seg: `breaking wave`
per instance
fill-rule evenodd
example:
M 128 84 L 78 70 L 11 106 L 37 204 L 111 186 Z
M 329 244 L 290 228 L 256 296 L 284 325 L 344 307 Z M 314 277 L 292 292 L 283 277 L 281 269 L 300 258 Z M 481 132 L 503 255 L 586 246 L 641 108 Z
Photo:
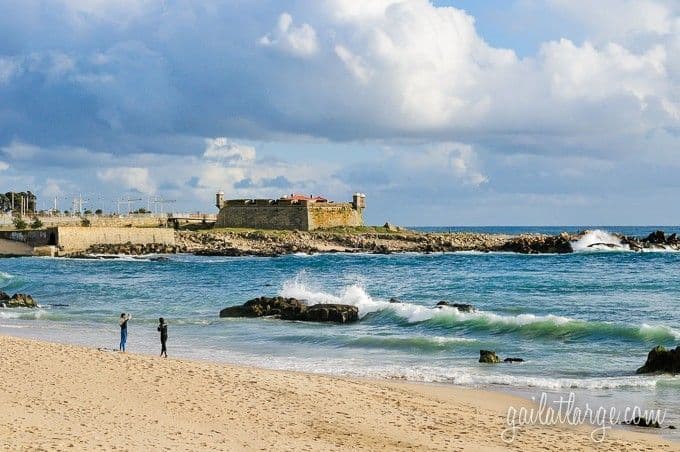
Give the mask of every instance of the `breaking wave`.
M 304 300 L 309 304 L 346 304 L 356 306 L 362 319 L 373 313 L 385 313 L 393 316 L 407 324 L 424 324 L 438 330 L 456 328 L 466 331 L 485 332 L 500 334 L 517 334 L 529 338 L 569 339 L 593 338 L 598 339 L 623 339 L 646 342 L 680 340 L 680 331 L 663 325 L 643 325 L 624 324 L 600 321 L 588 321 L 553 315 L 520 314 L 516 315 L 502 315 L 486 311 L 462 312 L 453 307 L 436 307 L 407 303 L 391 303 L 387 301 L 374 299 L 359 285 L 352 285 L 345 287 L 340 295 L 334 295 L 323 291 L 311 289 L 299 276 L 286 282 L 280 292 L 281 296 Z
M 571 242 L 573 252 L 626 252 L 633 251 L 628 244 L 623 243 L 620 236 L 603 230 L 596 229 L 596 230 L 587 231 L 577 240 Z M 657 245 L 647 248 L 643 248 L 638 251 L 645 252 L 676 252 L 673 248 L 663 245 Z
M 630 251 L 630 247 L 626 244 L 622 243 L 619 237 L 606 231 L 600 230 L 591 230 L 593 231 L 588 231 L 577 240 L 570 243 L 574 252 L 612 251 Z

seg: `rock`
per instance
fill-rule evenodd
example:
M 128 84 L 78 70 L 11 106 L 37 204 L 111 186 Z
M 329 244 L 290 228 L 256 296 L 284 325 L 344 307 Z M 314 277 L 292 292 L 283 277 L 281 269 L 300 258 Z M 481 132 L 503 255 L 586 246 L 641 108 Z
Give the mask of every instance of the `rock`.
M 665 234 L 662 230 L 658 230 L 648 235 L 643 241 L 648 242 L 654 244 L 666 244 L 666 239 Z
M 240 306 L 228 307 L 220 311 L 220 317 L 251 317 L 274 316 L 279 316 L 283 318 L 293 319 L 307 307 L 302 302 L 293 298 L 273 297 L 274 298 L 263 297 L 259 298 L 253 299 Z
M 451 303 L 447 301 L 441 301 L 436 304 L 436 307 L 440 307 L 444 306 L 456 308 L 459 312 L 463 312 L 467 313 L 474 312 L 475 310 L 474 306 L 470 304 L 452 303 Z
M 355 322 L 359 320 L 358 309 L 356 306 L 337 304 L 317 304 L 306 308 L 296 320 L 310 321 L 315 322 L 332 322 L 344 324 L 345 323 Z
M 503 362 L 508 363 L 516 363 L 514 362 L 520 363 L 524 362 L 524 359 L 520 358 L 518 358 L 508 357 L 503 360 Z
M 22 307 L 33 308 L 37 307 L 37 303 L 35 301 L 31 296 L 26 294 L 16 293 L 8 300 L 4 304 L 8 307 Z
M 10 300 L 10 296 L 4 292 L 2 291 L 0 291 L 0 302 L 4 302 Z
M 388 222 L 387 221 L 384 225 L 384 229 L 385 229 L 391 232 L 396 232 L 400 229 Z
M 495 351 L 481 350 L 480 351 L 480 355 L 479 362 L 482 363 L 487 363 L 491 364 L 496 363 L 501 363 L 500 358 L 496 355 Z
M 512 238 L 502 245 L 498 250 L 526 254 L 551 253 L 561 254 L 573 252 L 569 235 L 564 233 L 557 236 L 529 235 L 516 236 Z
M 260 297 L 249 301 L 240 306 L 234 306 L 225 308 L 220 311 L 220 317 L 256 317 L 271 316 L 285 320 L 292 320 L 320 322 L 350 323 L 358 320 L 358 308 L 350 305 L 334 304 L 319 304 L 308 307 L 305 303 L 294 298 L 272 297 L 274 298 Z
M 634 426 L 648 428 L 661 428 L 657 420 L 653 422 L 648 420 L 644 417 L 636 416 L 628 422 L 624 422 L 624 424 Z
M 636 371 L 639 374 L 659 372 L 675 374 L 680 373 L 680 346 L 676 347 L 675 349 L 667 350 L 662 346 L 657 346 L 649 352 L 646 363 Z
M 389 299 L 389 303 L 402 303 L 402 301 L 397 298 L 393 297 Z

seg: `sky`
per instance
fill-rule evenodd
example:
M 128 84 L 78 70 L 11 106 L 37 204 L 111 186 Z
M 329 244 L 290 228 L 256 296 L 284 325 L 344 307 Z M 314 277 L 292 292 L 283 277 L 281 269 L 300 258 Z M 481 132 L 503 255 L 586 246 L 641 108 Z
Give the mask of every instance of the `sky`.
M 435 0 L 21 0 L 0 0 L 0 192 L 29 189 L 38 194 L 38 207 L 70 209 L 73 196 L 83 196 L 85 208 L 115 210 L 117 199 L 142 199 L 135 207 L 148 207 L 148 199 L 166 199 L 165 210 L 215 212 L 214 193 L 221 189 L 227 198 L 276 198 L 292 192 L 321 195 L 344 202 L 356 191 L 367 193 L 366 221 L 371 224 L 448 225 L 680 225 L 680 3 L 676 0 Z

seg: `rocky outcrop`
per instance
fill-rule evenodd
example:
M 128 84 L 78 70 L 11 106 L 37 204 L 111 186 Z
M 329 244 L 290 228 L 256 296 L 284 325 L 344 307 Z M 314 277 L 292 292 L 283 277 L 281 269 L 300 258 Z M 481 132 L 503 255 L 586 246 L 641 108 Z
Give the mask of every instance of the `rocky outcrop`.
M 18 307 L 31 308 L 35 308 L 39 306 L 37 304 L 31 295 L 16 293 L 10 298 L 5 292 L 0 291 L 0 306 L 4 307 L 13 308 Z
M 638 374 L 654 373 L 658 372 L 676 374 L 680 374 L 680 346 L 676 347 L 675 349 L 667 350 L 662 346 L 657 346 L 649 352 L 647 359 L 644 365 L 637 370 Z
M 505 251 L 526 254 L 535 254 L 546 253 L 561 254 L 574 252 L 571 243 L 571 236 L 565 232 L 557 236 L 529 235 L 518 236 L 511 239 L 501 247 L 500 251 Z
M 436 307 L 440 308 L 444 306 L 456 308 L 459 312 L 463 312 L 467 313 L 474 312 L 475 310 L 474 306 L 470 304 L 453 303 L 446 301 L 441 301 L 436 304 Z
M 299 320 L 315 322 L 327 322 L 342 323 L 340 324 L 355 322 L 359 320 L 358 312 L 358 308 L 350 305 L 334 304 L 316 304 L 305 309 L 296 320 Z
M 347 323 L 358 321 L 358 308 L 350 305 L 334 304 L 319 304 L 308 306 L 302 301 L 294 298 L 274 297 L 261 297 L 249 301 L 242 305 L 224 308 L 220 312 L 220 317 L 224 318 L 235 317 L 258 317 L 269 316 L 287 320 L 294 320 L 316 322 L 324 322 Z
M 500 363 L 501 361 L 500 359 L 495 352 L 495 351 L 484 350 L 480 350 L 480 355 L 479 362 L 482 363 L 486 363 L 491 364 Z
M 149 243 L 147 244 L 133 244 L 128 242 L 124 244 L 100 244 L 94 245 L 88 248 L 85 253 L 79 253 L 75 255 L 68 256 L 70 257 L 88 258 L 98 254 L 103 255 L 132 255 L 165 254 L 173 254 L 179 251 L 177 246 L 170 245 Z
M 495 351 L 484 350 L 480 350 L 480 356 L 479 361 L 480 363 L 495 364 L 500 363 L 501 359 L 498 356 Z M 521 358 L 510 357 L 503 359 L 502 362 L 507 363 L 521 363 L 525 360 Z

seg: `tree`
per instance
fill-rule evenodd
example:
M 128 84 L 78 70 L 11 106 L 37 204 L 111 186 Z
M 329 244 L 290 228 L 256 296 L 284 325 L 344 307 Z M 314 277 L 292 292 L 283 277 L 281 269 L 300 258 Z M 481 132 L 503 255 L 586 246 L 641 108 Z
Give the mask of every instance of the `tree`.
M 43 227 L 43 223 L 37 216 L 32 223 L 30 224 L 31 229 L 39 229 Z
M 13 220 L 14 225 L 16 229 L 20 230 L 27 229 L 25 228 L 29 225 L 20 217 L 15 217 Z
M 85 215 L 92 215 L 93 212 L 89 209 L 86 209 L 84 212 Z
M 95 214 L 98 215 L 102 215 L 103 213 L 102 209 L 97 209 L 96 211 L 95 209 Z

